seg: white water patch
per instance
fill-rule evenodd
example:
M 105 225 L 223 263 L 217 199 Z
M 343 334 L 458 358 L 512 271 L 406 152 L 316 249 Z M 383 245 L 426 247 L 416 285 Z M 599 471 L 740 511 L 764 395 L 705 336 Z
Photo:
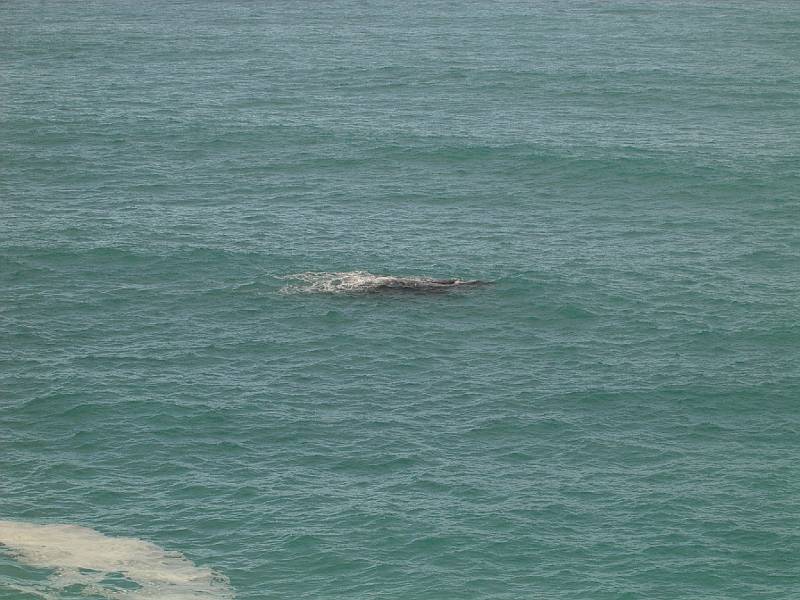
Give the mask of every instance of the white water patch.
M 39 524 L 0 520 L 0 545 L 6 548 L 16 560 L 31 567 L 55 570 L 47 582 L 18 588 L 43 598 L 56 599 L 58 591 L 78 585 L 83 594 L 99 596 L 113 600 L 230 600 L 234 596 L 225 577 L 205 567 L 198 567 L 179 553 L 165 550 L 154 544 L 137 538 L 111 537 L 86 527 L 64 524 Z
M 354 271 L 350 272 L 307 272 L 283 276 L 278 279 L 298 281 L 303 283 L 292 285 L 287 285 L 280 290 L 284 293 L 355 293 L 372 292 L 388 290 L 406 290 L 437 291 L 465 285 L 474 285 L 482 283 L 476 280 L 442 279 L 419 276 L 397 276 L 377 275 L 364 271 Z

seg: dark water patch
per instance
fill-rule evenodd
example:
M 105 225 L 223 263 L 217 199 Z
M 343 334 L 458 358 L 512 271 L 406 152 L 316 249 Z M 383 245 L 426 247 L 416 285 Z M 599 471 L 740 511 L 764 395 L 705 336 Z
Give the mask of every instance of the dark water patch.
M 593 311 L 577 306 L 568 304 L 558 307 L 555 314 L 568 319 L 590 319 L 597 316 Z

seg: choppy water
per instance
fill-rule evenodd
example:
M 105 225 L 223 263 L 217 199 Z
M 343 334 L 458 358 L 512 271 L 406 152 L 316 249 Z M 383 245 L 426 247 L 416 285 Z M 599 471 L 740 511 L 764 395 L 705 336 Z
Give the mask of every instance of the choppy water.
M 346 2 L 11 2 L 0 9 L 0 599 L 241 599 L 797 598 L 800 593 L 800 193 L 800 11 L 796 2 Z M 368 275 L 491 281 L 435 293 L 384 288 Z

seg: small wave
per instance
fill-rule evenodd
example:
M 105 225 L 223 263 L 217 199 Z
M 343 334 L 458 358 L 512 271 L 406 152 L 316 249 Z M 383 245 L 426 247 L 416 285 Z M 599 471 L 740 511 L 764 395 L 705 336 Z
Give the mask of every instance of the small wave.
M 196 566 L 178 552 L 167 551 L 152 543 L 135 538 L 109 537 L 87 527 L 65 524 L 40 524 L 0 520 L 0 546 L 4 546 L 19 562 L 35 568 L 51 569 L 56 572 L 46 581 L 29 590 L 43 597 L 51 597 L 51 593 L 73 586 L 80 586 L 85 594 L 99 595 L 114 600 L 231 600 L 233 595 L 226 578 L 210 569 Z M 121 578 L 127 583 L 124 587 L 112 584 Z
M 351 272 L 307 272 L 283 276 L 278 279 L 297 281 L 302 283 L 285 286 L 280 290 L 284 293 L 358 293 L 388 291 L 442 291 L 463 286 L 478 285 L 484 283 L 478 280 L 464 280 L 456 278 L 442 279 L 419 276 L 397 276 L 377 275 L 364 271 L 353 271 Z

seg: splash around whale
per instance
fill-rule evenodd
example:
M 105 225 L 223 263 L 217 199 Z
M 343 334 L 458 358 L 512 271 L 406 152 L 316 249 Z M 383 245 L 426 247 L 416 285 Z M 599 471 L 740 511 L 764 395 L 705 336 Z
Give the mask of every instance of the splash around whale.
M 296 281 L 301 283 L 284 286 L 281 291 L 285 293 L 371 293 L 396 291 L 401 292 L 407 291 L 416 292 L 441 292 L 459 288 L 484 285 L 490 282 L 478 280 L 470 280 L 455 278 L 437 278 L 422 276 L 409 276 L 377 275 L 364 271 L 354 271 L 350 272 L 306 272 L 284 276 L 279 279 Z

